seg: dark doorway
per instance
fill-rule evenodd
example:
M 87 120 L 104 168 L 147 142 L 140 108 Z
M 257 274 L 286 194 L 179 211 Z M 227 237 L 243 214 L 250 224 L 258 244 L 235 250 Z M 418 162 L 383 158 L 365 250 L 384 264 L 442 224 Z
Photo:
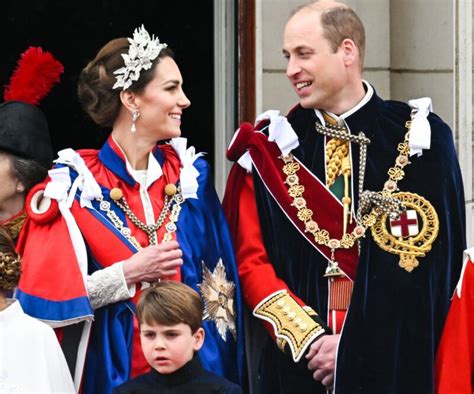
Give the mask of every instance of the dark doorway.
M 184 113 L 182 127 L 183 136 L 188 138 L 188 145 L 194 145 L 197 151 L 208 152 L 207 158 L 213 166 L 214 150 L 214 137 L 213 4 L 212 0 L 197 1 L 137 0 L 89 0 L 71 1 L 49 0 L 3 0 L 0 30 L 2 41 L 0 79 L 3 100 L 3 88 L 10 76 L 21 53 L 30 46 L 39 46 L 49 51 L 63 63 L 65 70 L 61 81 L 43 101 L 40 106 L 45 112 L 49 122 L 53 144 L 56 150 L 66 148 L 100 148 L 110 131 L 99 129 L 81 109 L 76 97 L 77 78 L 80 71 L 105 43 L 115 37 L 131 37 L 134 29 L 143 23 L 149 32 L 156 35 L 173 49 L 184 80 L 184 89 L 192 104 Z

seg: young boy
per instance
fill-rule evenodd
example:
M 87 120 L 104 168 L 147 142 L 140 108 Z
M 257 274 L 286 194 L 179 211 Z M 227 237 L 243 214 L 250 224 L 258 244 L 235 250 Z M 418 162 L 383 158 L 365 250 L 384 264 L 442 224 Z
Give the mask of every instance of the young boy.
M 241 394 L 243 390 L 239 386 L 202 368 L 198 357 L 196 353 L 203 345 L 205 334 L 202 324 L 204 304 L 198 293 L 183 283 L 171 281 L 163 281 L 143 292 L 138 303 L 136 312 L 140 326 L 142 350 L 146 359 L 152 368 L 151 372 L 137 377 L 123 384 L 115 389 L 114 394 L 167 393 L 231 394 Z

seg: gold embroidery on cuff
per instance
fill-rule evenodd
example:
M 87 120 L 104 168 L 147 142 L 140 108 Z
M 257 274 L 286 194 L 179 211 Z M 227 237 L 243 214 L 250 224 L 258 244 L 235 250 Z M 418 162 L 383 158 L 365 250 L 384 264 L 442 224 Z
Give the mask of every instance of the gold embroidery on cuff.
M 285 352 L 286 340 L 282 338 L 277 338 L 276 341 L 277 347 L 283 352 Z
M 277 346 L 283 351 L 286 341 L 290 348 L 294 362 L 298 362 L 307 348 L 315 338 L 325 333 L 325 329 L 310 316 L 318 315 L 309 306 L 302 307 L 290 296 L 286 290 L 280 290 L 265 299 L 257 305 L 253 312 L 256 317 L 263 319 L 271 323 L 274 329 L 277 340 Z

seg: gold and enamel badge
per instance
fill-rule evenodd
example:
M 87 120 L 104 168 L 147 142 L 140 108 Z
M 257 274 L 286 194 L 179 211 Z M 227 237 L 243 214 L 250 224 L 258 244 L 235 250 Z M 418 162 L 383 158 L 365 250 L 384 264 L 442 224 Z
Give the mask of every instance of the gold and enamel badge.
M 371 230 L 374 241 L 385 251 L 400 256 L 399 266 L 410 272 L 420 264 L 417 258 L 423 257 L 431 250 L 431 246 L 439 233 L 439 220 L 436 211 L 429 201 L 415 193 L 407 192 L 396 192 L 398 188 L 397 183 L 405 177 L 404 167 L 410 164 L 409 157 L 410 148 L 408 143 L 409 131 L 405 136 L 404 142 L 400 143 L 397 149 L 399 153 L 393 166 L 388 171 L 389 179 L 385 183 L 381 196 L 385 198 L 394 199 L 406 208 L 395 217 L 387 211 L 381 212 Z M 407 121 L 406 127 L 410 130 L 411 122 Z
M 204 314 L 203 319 L 214 321 L 222 339 L 226 342 L 226 332 L 228 329 L 236 341 L 235 311 L 234 306 L 235 286 L 234 282 L 227 280 L 225 268 L 220 258 L 213 272 L 209 270 L 203 260 L 202 265 L 202 275 L 203 279 L 201 284 L 197 284 L 200 290 L 204 301 Z
M 385 183 L 381 192 L 364 191 L 359 197 L 358 216 L 363 224 L 371 228 L 372 237 L 380 248 L 392 254 L 400 255 L 399 266 L 408 272 L 412 272 L 419 264 L 418 258 L 423 257 L 428 253 L 439 232 L 439 220 L 435 209 L 429 201 L 416 193 L 399 191 L 398 184 L 405 176 L 406 167 L 410 164 L 410 154 L 409 137 L 411 126 L 411 121 L 407 121 L 405 126 L 408 130 L 403 141 L 397 145 L 398 154 L 393 167 L 389 168 L 388 173 L 389 178 Z M 361 215 L 370 211 L 370 223 Z
M 390 253 L 399 255 L 400 259 L 399 266 L 410 272 L 420 264 L 417 258 L 423 257 L 431 250 L 431 246 L 438 234 L 439 230 L 439 223 L 438 216 L 433 206 L 424 198 L 414 193 L 404 192 L 400 192 L 390 195 L 394 198 L 398 199 L 407 209 L 396 218 L 390 220 L 390 215 L 385 213 L 378 217 L 377 221 L 372 228 L 372 235 L 375 242 L 384 250 Z

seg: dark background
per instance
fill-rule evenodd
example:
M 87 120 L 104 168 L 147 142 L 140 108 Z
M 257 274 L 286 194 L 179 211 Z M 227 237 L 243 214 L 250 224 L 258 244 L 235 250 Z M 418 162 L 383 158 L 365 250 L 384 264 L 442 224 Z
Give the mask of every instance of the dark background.
M 184 137 L 188 137 L 188 145 L 195 145 L 197 152 L 208 152 L 207 159 L 213 166 L 214 122 L 213 39 L 213 0 L 200 1 L 134 0 L 85 0 L 81 1 L 57 0 L 3 0 L 0 18 L 0 35 L 2 42 L 0 53 L 0 68 L 1 100 L 3 103 L 3 90 L 11 75 L 22 52 L 31 46 L 40 46 L 54 55 L 64 66 L 61 82 L 54 86 L 50 94 L 40 103 L 40 107 L 45 113 L 49 122 L 53 146 L 56 151 L 67 147 L 78 148 L 100 148 L 110 132 L 95 125 L 82 110 L 76 96 L 77 79 L 81 70 L 109 40 L 119 37 L 132 37 L 134 29 L 143 23 L 148 32 L 157 36 L 173 50 L 184 80 L 184 90 L 191 102 L 191 107 L 184 111 L 181 129 Z

